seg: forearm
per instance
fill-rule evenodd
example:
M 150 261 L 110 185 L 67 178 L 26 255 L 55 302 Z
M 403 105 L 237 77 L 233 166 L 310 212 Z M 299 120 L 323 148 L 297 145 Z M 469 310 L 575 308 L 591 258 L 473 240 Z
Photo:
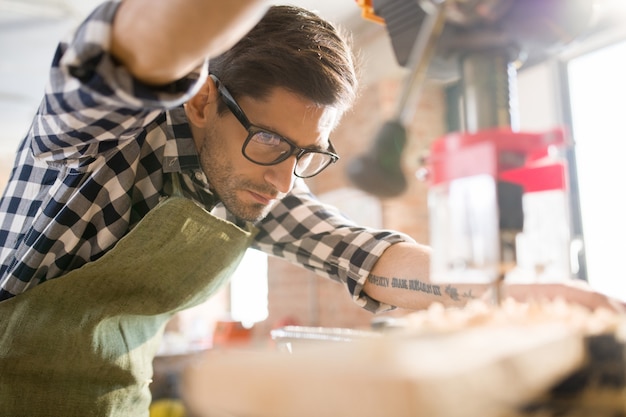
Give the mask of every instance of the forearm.
M 432 283 L 429 278 L 430 272 L 430 247 L 412 243 L 399 243 L 389 247 L 385 252 L 372 270 L 364 287 L 364 291 L 371 297 L 379 301 L 395 306 L 414 310 L 426 308 L 435 301 L 448 306 L 462 306 L 472 299 L 482 297 L 489 288 L 485 285 L 465 285 Z
M 188 74 L 206 58 L 220 54 L 229 48 L 248 32 L 260 19 L 267 8 L 267 2 L 263 0 L 230 0 L 226 1 L 184 0 L 155 1 L 149 0 L 125 0 L 121 4 L 113 25 L 111 49 L 113 55 L 138 79 L 148 84 L 157 85 L 167 84 Z

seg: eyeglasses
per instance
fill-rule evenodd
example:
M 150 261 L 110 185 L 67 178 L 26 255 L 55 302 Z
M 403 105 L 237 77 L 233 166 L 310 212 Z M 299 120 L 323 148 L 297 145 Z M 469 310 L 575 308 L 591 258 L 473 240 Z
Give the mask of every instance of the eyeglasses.
M 331 164 L 336 162 L 339 158 L 330 142 L 327 151 L 312 149 L 300 148 L 288 139 L 274 132 L 253 125 L 230 93 L 217 77 L 211 75 L 225 104 L 241 124 L 247 130 L 248 135 L 242 147 L 242 154 L 250 161 L 256 164 L 266 166 L 275 165 L 295 155 L 296 159 L 294 170 L 294 175 L 301 178 L 309 178 L 318 174 Z

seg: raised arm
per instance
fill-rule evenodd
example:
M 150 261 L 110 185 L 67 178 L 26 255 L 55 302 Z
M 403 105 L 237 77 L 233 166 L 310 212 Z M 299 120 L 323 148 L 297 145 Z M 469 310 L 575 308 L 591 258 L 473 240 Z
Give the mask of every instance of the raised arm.
M 242 37 L 261 19 L 269 4 L 264 0 L 170 0 L 164 1 L 142 0 L 123 0 L 113 25 L 111 50 L 114 56 L 138 79 L 147 84 L 162 85 L 176 80 L 188 74 L 208 57 L 216 55 L 228 49 Z

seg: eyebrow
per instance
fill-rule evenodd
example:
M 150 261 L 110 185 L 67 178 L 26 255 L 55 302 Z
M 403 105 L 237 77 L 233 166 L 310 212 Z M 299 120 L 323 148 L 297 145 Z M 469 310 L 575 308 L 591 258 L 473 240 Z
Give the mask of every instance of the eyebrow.
M 259 124 L 255 124 L 251 122 L 252 126 L 254 126 L 263 130 L 281 137 L 301 149 L 316 151 L 330 152 L 330 143 L 328 140 L 328 146 L 325 148 L 319 145 L 305 146 L 300 146 L 297 142 L 290 138 L 278 132 L 274 129 Z

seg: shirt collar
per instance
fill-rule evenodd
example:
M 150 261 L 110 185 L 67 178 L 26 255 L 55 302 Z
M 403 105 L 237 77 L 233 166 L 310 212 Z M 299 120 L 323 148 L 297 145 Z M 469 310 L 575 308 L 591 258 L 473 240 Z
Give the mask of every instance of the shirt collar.
M 163 169 L 164 173 L 179 173 L 184 194 L 200 203 L 210 210 L 216 205 L 218 201 L 212 192 L 206 176 L 201 168 L 199 156 L 196 149 L 188 119 L 182 105 L 173 109 L 166 111 L 166 140 L 164 150 Z

